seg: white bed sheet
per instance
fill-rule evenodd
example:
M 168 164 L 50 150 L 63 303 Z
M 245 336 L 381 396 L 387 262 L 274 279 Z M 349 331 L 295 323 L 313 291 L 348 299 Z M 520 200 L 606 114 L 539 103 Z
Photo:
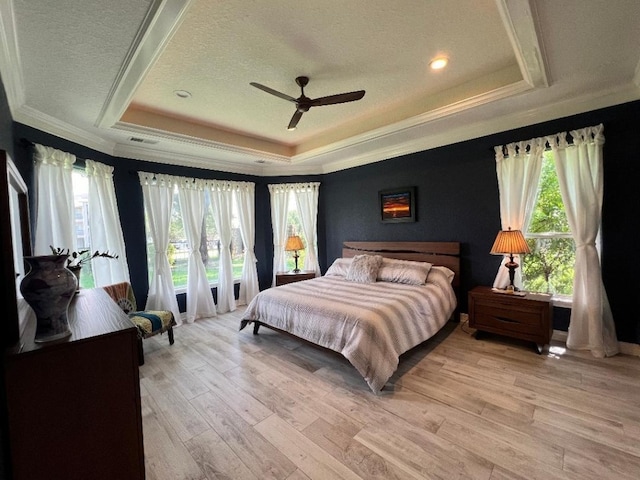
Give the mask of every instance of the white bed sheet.
M 381 390 L 397 368 L 401 354 L 428 339 L 438 332 L 451 317 L 456 307 L 456 295 L 446 275 L 433 270 L 429 275 L 426 285 L 411 285 L 388 282 L 379 282 L 364 284 L 347 281 L 343 277 L 327 276 L 267 289 L 259 293 L 249 305 L 241 321 L 241 329 L 255 320 L 340 353 L 347 358 L 363 377 L 373 392 Z

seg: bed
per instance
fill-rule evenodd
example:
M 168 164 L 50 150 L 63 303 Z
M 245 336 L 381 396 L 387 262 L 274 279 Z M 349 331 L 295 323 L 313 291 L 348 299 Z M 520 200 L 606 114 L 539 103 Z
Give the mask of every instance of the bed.
M 400 355 L 435 335 L 457 313 L 460 264 L 458 242 L 344 242 L 341 258 L 335 260 L 324 276 L 261 291 L 249 304 L 241 320 L 240 331 L 253 322 L 253 333 L 257 334 L 261 325 L 282 331 L 342 354 L 359 372 L 373 392 L 379 392 L 397 369 Z

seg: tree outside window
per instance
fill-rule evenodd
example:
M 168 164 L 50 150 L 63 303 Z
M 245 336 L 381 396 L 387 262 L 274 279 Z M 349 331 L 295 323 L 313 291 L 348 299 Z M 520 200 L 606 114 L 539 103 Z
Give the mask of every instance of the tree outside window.
M 552 152 L 547 150 L 544 154 L 541 175 L 539 182 L 538 194 L 528 230 L 525 234 L 531 253 L 523 256 L 522 265 L 522 270 L 524 289 L 528 291 L 542 292 L 563 296 L 571 296 L 573 292 L 573 286 L 575 255 L 575 245 L 572 238 L 560 190 Z

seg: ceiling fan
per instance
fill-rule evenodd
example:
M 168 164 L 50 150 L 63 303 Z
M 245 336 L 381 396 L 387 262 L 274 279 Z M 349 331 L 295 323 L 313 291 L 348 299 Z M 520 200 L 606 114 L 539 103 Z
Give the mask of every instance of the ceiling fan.
M 305 76 L 300 76 L 296 78 L 296 83 L 301 87 L 301 95 L 297 99 L 255 82 L 250 82 L 250 85 L 283 99 L 287 100 L 296 104 L 296 110 L 291 119 L 288 126 L 288 130 L 295 130 L 298 123 L 303 113 L 308 111 L 311 107 L 337 104 L 360 100 L 365 94 L 364 90 L 338 94 L 311 99 L 304 95 L 304 87 L 309 83 L 309 78 Z

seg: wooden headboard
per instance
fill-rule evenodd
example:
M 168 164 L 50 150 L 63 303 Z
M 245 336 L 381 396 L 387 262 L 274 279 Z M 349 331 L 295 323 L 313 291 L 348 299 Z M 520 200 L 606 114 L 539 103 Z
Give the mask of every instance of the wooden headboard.
M 361 254 L 376 254 L 384 257 L 397 259 L 427 262 L 436 265 L 445 266 L 454 271 L 455 275 L 452 284 L 454 287 L 458 287 L 460 283 L 460 242 L 364 242 L 348 241 L 343 243 L 342 257 L 349 258 Z

